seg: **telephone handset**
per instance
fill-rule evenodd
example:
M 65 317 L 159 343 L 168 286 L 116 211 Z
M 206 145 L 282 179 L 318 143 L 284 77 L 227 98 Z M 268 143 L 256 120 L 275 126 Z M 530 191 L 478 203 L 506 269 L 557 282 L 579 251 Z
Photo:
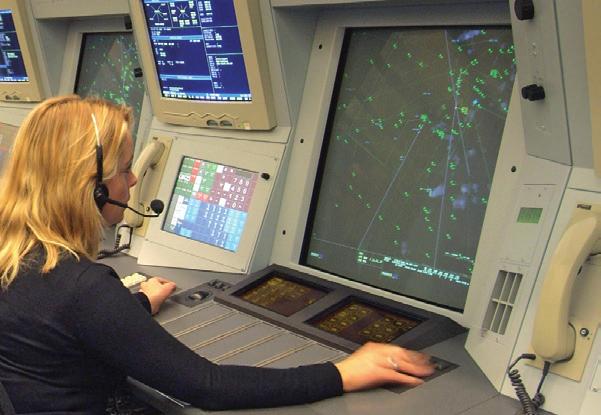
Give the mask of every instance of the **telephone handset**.
M 141 190 L 143 186 L 145 178 L 149 169 L 155 168 L 159 162 L 165 150 L 165 144 L 157 140 L 152 140 L 144 149 L 136 161 L 132 169 L 132 171 L 138 179 L 138 183 L 132 189 L 130 197 L 129 205 L 140 211 L 144 212 L 146 207 L 144 205 L 140 200 Z M 134 228 L 142 226 L 144 218 L 136 213 L 127 210 L 124 215 L 124 223 Z
M 552 257 L 543 283 L 534 324 L 532 344 L 535 353 L 544 361 L 553 363 L 570 359 L 574 353 L 576 335 L 575 330 L 569 321 L 570 302 L 575 281 L 581 267 L 590 254 L 593 247 L 601 235 L 601 213 L 598 206 L 584 205 L 578 205 Z

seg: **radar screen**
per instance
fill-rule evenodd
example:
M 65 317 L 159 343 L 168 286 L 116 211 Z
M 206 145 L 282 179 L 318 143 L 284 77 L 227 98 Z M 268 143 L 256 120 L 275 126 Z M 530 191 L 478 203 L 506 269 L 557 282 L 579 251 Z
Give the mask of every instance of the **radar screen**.
M 116 33 L 88 33 L 83 35 L 78 73 L 74 92 L 82 97 L 95 96 L 132 107 L 135 119 L 132 128 L 132 133 L 135 140 L 139 122 L 145 90 L 143 78 L 136 76 L 136 69 L 140 67 L 137 50 L 132 34 L 128 32 Z
M 308 266 L 372 286 L 452 309 L 463 310 L 467 296 L 516 72 L 515 55 L 510 27 L 469 27 L 446 28 L 359 28 L 347 30 L 330 111 L 301 262 Z
M 303 309 L 312 304 L 327 294 L 326 290 L 320 290 L 313 287 L 288 280 L 274 274 L 258 285 L 235 295 L 250 303 L 264 308 L 287 317 Z
M 403 316 L 386 311 L 372 305 L 353 300 L 352 301 L 317 319 L 309 322 L 313 326 L 332 334 L 346 339 L 358 344 L 363 344 L 369 341 L 384 343 L 388 343 L 419 325 L 420 321 L 407 316 Z
M 185 156 L 182 160 L 165 219 L 162 229 L 167 232 L 208 244 L 233 252 L 237 251 L 246 223 L 249 209 L 258 178 L 258 173 L 245 170 L 209 161 L 197 159 Z

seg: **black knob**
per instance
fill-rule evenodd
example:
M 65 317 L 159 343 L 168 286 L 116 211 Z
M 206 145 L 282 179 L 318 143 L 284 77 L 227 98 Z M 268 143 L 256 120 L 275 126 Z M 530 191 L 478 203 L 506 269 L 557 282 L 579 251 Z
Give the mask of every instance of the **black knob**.
M 135 69 L 134 67 L 134 77 L 139 78 L 143 76 L 143 72 L 141 68 L 140 67 L 136 67 Z
M 515 0 L 514 7 L 514 11 L 517 19 L 521 21 L 526 20 L 532 20 L 534 16 L 534 7 L 533 0 Z
M 530 101 L 534 101 L 541 100 L 545 98 L 545 92 L 543 87 L 539 85 L 535 84 L 531 84 L 523 87 L 521 91 L 522 97 Z
M 261 178 L 265 180 L 269 180 L 270 178 L 270 174 L 268 173 L 263 172 L 265 173 L 261 173 Z

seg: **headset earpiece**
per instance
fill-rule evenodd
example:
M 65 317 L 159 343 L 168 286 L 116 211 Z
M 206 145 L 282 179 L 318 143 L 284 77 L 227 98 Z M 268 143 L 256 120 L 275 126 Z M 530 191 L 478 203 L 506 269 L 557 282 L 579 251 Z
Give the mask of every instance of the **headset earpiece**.
M 103 153 L 99 135 L 99 131 L 95 115 L 92 113 L 91 115 L 95 131 L 96 143 L 96 157 L 97 171 L 93 193 L 94 200 L 99 210 L 101 210 L 104 205 L 108 203 L 125 209 L 129 209 L 139 215 L 145 217 L 158 217 L 163 210 L 164 206 L 162 201 L 158 200 L 153 200 L 150 205 L 152 210 L 158 213 L 152 214 L 146 214 L 138 211 L 130 207 L 125 203 L 116 200 L 110 199 L 108 187 L 103 182 Z
M 108 189 L 104 183 L 102 183 L 103 179 L 103 156 L 102 147 L 100 141 L 99 130 L 95 116 L 93 112 L 91 115 L 94 128 L 95 132 L 96 142 L 96 159 L 97 171 L 93 196 L 98 209 L 102 209 L 109 199 L 109 193 Z
M 107 202 L 109 198 L 109 194 L 108 189 L 105 184 L 101 183 L 97 183 L 95 186 L 93 196 L 98 209 L 102 209 L 102 208 Z

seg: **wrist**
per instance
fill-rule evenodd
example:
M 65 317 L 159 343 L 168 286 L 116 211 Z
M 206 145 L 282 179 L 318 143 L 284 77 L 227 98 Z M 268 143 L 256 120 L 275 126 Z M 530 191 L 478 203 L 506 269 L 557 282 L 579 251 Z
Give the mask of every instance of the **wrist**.
M 148 313 L 152 313 L 152 308 L 151 304 L 150 299 L 147 294 L 141 291 L 138 292 L 134 294 L 134 295 L 138 301 L 144 308 Z
M 349 378 L 350 376 L 349 369 L 345 363 L 346 360 L 343 360 L 343 361 L 335 363 L 334 365 L 338 371 L 340 378 L 343 392 L 350 392 L 351 390 L 349 386 Z

